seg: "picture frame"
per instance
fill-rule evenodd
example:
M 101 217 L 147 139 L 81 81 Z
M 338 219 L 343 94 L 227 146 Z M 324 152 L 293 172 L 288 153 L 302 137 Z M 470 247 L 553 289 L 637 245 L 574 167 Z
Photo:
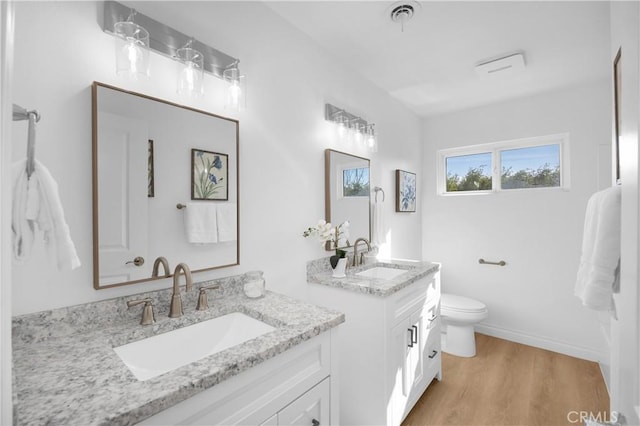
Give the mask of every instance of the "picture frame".
M 621 86 L 622 82 L 621 80 L 622 76 L 621 55 L 621 48 L 619 48 L 614 59 L 613 64 L 614 92 L 613 90 L 614 98 L 614 134 L 615 156 L 615 168 L 616 184 L 621 184 L 620 158 L 620 142 L 621 120 L 621 113 L 622 91 Z
M 155 198 L 155 192 L 154 169 L 154 141 L 150 139 L 148 141 L 148 198 Z
M 191 200 L 207 200 L 228 201 L 228 154 L 209 151 L 201 149 L 191 148 Z
M 398 169 L 396 171 L 396 212 L 416 212 L 417 196 L 416 174 L 411 172 Z

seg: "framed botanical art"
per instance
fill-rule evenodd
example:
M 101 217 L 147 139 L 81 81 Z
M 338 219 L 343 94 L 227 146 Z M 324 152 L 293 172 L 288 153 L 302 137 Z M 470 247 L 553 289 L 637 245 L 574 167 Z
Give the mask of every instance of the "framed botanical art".
M 416 212 L 416 175 L 417 174 L 397 169 L 396 172 L 396 212 Z
M 228 201 L 228 155 L 226 154 L 197 149 L 191 149 L 191 200 L 215 200 Z

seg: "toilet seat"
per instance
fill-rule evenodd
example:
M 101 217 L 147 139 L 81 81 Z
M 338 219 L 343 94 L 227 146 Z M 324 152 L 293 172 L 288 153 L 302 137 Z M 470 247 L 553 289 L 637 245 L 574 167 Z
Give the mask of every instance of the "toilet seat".
M 485 304 L 479 301 L 465 297 L 452 294 L 447 294 L 443 293 L 441 296 L 441 310 L 463 313 L 482 313 L 487 311 L 487 308 Z

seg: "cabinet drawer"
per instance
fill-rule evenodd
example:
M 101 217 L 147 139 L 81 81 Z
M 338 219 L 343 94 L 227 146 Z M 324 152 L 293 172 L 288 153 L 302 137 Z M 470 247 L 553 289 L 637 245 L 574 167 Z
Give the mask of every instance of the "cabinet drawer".
M 326 378 L 321 382 L 308 391 L 279 412 L 277 416 L 279 426 L 289 425 L 312 426 L 329 425 L 330 409 L 330 378 Z

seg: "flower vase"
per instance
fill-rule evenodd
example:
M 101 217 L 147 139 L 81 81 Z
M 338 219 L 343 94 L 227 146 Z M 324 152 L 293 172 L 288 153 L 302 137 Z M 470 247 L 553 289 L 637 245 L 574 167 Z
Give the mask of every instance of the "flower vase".
M 347 258 L 339 258 L 336 264 L 333 268 L 333 272 L 332 276 L 336 278 L 342 278 L 346 277 L 345 270 L 346 270 L 347 262 Z

